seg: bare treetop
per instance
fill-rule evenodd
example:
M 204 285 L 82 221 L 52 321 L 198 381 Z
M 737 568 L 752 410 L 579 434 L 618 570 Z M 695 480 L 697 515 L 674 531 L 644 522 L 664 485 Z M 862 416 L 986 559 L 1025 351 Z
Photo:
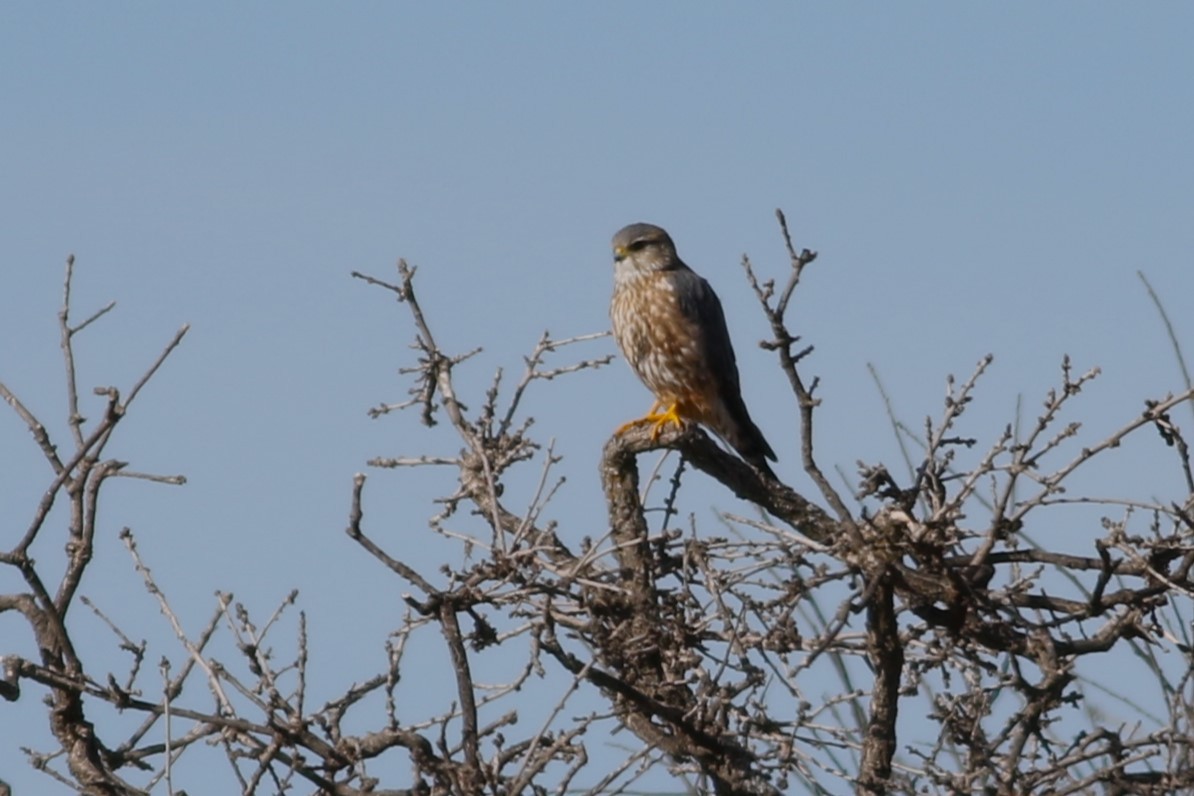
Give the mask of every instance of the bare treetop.
M 599 478 L 607 505 L 601 535 L 559 527 L 552 508 L 567 497 L 562 457 L 525 409 L 526 396 L 611 361 L 603 331 L 558 340 L 545 333 L 508 376 L 500 369 L 480 395 L 465 394 L 457 377 L 479 350 L 446 351 L 418 300 L 415 268 L 400 260 L 395 277 L 353 276 L 395 298 L 414 335 L 399 364 L 409 390 L 368 410 L 379 422 L 433 425 L 453 452 L 383 450 L 369 463 L 387 483 L 413 467 L 452 468 L 454 489 L 427 501 L 435 516 L 418 532 L 459 546 L 462 563 L 424 572 L 373 527 L 366 474 L 355 474 L 347 494 L 347 537 L 402 584 L 403 603 L 377 607 L 392 613 L 393 632 L 375 641 L 381 666 L 365 681 L 319 688 L 337 696 L 317 705 L 310 696 L 309 652 L 322 641 L 309 634 L 296 592 L 272 610 L 247 606 L 219 591 L 204 629 L 188 634 L 148 562 L 166 552 L 121 533 L 128 554 L 177 645 L 153 650 L 122 625 L 119 608 L 86 602 L 78 588 L 92 557 L 99 494 L 109 478 L 130 476 L 181 485 L 183 477 L 133 472 L 103 452 L 134 400 L 185 336 L 185 325 L 127 391 L 105 388 L 102 416 L 82 417 L 75 380 L 74 338 L 115 307 L 111 303 L 72 326 L 72 261 L 68 261 L 60 319 L 71 440 L 64 444 L 1 382 L 0 393 L 25 424 L 54 475 L 0 552 L 24 586 L 0 597 L 0 608 L 25 618 L 39 655 L 5 654 L 0 695 L 10 701 L 43 694 L 57 749 L 27 752 L 31 763 L 75 790 L 95 794 L 183 793 L 179 758 L 217 759 L 240 793 L 396 794 L 637 793 L 680 789 L 721 794 L 836 793 L 1172 793 L 1192 789 L 1189 597 L 1194 581 L 1194 479 L 1178 410 L 1194 392 L 1142 397 L 1138 413 L 1092 435 L 1079 421 L 1083 395 L 1099 386 L 1100 373 L 1062 358 L 1057 385 L 1045 388 L 1035 418 L 1012 418 L 993 440 L 970 436 L 965 413 L 985 384 L 992 359 L 985 356 L 965 379 L 947 378 L 944 404 L 915 432 L 891 418 L 908 452 L 907 468 L 860 450 L 855 494 L 834 485 L 818 455 L 820 383 L 811 373 L 813 346 L 789 328 L 790 308 L 818 254 L 795 246 L 783 213 L 777 215 L 789 262 L 763 268 L 743 258 L 744 275 L 769 326 L 766 348 L 787 380 L 801 435 L 797 462 L 812 491 L 802 492 L 728 451 L 695 422 L 629 424 L 607 438 L 597 469 L 568 470 L 568 480 Z M 1121 443 L 1138 436 L 1152 441 L 1157 462 L 1180 473 L 1185 493 L 1141 499 L 1079 492 L 1078 476 L 1091 461 L 1113 462 Z M 1129 724 L 1104 722 L 1099 708 L 1128 666 L 1166 708 Z M 64 620 L 78 603 L 131 660 L 127 672 L 98 670 L 80 646 L 108 643 Z M 46 518 L 61 503 L 70 506 L 63 562 L 34 561 L 29 549 L 59 532 Z M 450 663 L 439 682 L 412 682 L 408 662 L 432 647 Z M 735 496 L 758 508 L 751 517 L 722 512 L 720 524 L 698 523 L 692 510 Z M 641 476 L 639 457 L 657 449 L 677 452 L 674 470 Z M 420 714 L 406 708 L 410 688 L 438 707 Z M 718 484 L 717 495 L 694 488 L 693 468 Z M 234 657 L 214 653 L 216 637 L 231 639 Z M 530 491 L 507 488 L 516 475 L 534 485 Z M 133 730 L 115 714 L 141 718 Z

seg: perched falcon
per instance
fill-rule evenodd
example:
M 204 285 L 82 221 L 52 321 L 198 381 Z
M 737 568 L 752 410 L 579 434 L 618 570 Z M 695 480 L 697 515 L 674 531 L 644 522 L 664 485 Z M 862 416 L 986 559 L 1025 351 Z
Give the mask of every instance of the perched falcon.
M 621 229 L 612 240 L 615 263 L 615 287 L 611 305 L 613 334 L 628 363 L 657 399 L 646 416 L 622 428 L 650 421 L 657 432 L 670 422 L 681 427 L 686 419 L 705 425 L 755 467 L 774 479 L 765 459 L 777 460 L 774 452 L 751 419 L 741 395 L 736 361 L 720 301 L 708 283 L 680 260 L 671 237 L 660 227 L 640 222 Z

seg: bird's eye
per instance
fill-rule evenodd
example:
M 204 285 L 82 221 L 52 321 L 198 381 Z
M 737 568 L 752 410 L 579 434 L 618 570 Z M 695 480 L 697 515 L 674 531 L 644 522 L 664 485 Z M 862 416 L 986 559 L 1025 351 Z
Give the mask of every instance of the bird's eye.
M 639 239 L 631 243 L 628 248 L 632 251 L 640 251 L 648 245 L 648 241 L 643 239 Z

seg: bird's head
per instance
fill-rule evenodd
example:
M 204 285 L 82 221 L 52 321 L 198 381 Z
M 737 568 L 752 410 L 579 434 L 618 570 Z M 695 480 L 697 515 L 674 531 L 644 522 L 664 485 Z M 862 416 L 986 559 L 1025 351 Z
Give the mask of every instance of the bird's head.
M 674 268 L 680 263 L 673 241 L 665 230 L 657 226 L 644 223 L 636 223 L 623 228 L 614 235 L 612 245 L 617 275 L 623 277 Z

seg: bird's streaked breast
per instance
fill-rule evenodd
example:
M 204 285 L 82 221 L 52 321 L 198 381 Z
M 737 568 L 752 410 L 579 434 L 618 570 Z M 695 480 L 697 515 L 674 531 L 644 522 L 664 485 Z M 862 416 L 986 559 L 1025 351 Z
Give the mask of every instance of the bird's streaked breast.
M 703 356 L 701 330 L 682 313 L 675 292 L 675 287 L 668 274 L 658 272 L 641 276 L 616 286 L 611 307 L 611 318 L 616 341 L 633 370 L 657 398 L 666 404 L 677 403 L 702 416 L 711 409 L 710 375 Z

